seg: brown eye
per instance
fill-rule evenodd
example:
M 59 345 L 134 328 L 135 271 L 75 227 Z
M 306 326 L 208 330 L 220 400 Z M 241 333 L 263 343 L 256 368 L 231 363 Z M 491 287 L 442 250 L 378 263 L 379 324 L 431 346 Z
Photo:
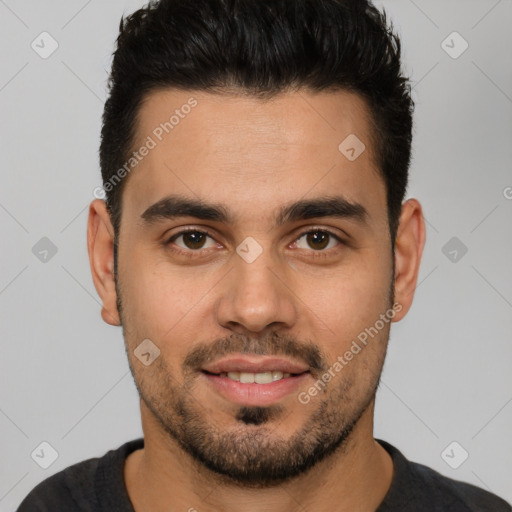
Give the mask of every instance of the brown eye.
M 331 233 L 327 231 L 321 230 L 315 230 L 304 233 L 298 238 L 296 242 L 296 246 L 301 249 L 312 249 L 315 251 L 319 251 L 336 246 L 340 241 L 338 237 Z M 304 239 L 305 243 L 300 241 Z
M 329 239 L 329 235 L 324 232 L 315 232 L 311 233 L 308 233 L 306 238 L 308 245 L 314 249 L 324 249 L 328 245 Z
M 204 244 L 206 236 L 205 234 L 197 232 L 192 232 L 183 235 L 183 241 L 186 246 L 190 249 L 201 249 Z
M 189 230 L 177 234 L 170 239 L 168 243 L 173 243 L 181 249 L 194 251 L 206 248 L 213 247 L 215 244 L 213 239 L 208 247 L 205 247 L 208 238 L 212 238 L 208 233 L 200 231 L 194 230 Z

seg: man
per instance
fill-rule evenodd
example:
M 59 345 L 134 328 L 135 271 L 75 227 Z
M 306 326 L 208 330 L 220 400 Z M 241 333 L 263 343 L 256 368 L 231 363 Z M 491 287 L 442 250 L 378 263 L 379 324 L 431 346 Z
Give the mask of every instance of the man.
M 122 22 L 104 115 L 100 156 L 106 200 L 93 200 L 89 211 L 88 244 L 93 280 L 103 303 L 102 318 L 111 325 L 122 325 L 130 367 L 140 395 L 144 439 L 132 441 L 98 459 L 81 462 L 40 483 L 23 502 L 18 511 L 308 511 L 506 511 L 511 507 L 487 491 L 446 478 L 426 467 L 407 461 L 395 447 L 373 438 L 374 403 L 392 323 L 404 318 L 412 304 L 425 238 L 423 211 L 415 198 L 404 202 L 410 158 L 413 104 L 407 79 L 400 72 L 400 39 L 388 28 L 385 16 L 364 0 L 163 0 L 138 11 Z

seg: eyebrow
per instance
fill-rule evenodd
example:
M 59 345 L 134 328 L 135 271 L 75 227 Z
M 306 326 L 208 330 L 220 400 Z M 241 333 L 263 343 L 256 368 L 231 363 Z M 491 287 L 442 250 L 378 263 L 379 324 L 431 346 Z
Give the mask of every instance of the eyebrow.
M 363 223 L 367 222 L 369 215 L 365 207 L 359 203 L 350 201 L 340 196 L 329 196 L 304 200 L 300 200 L 284 206 L 279 209 L 275 222 L 275 226 L 280 226 L 287 223 L 315 218 L 330 217 L 353 220 Z M 181 217 L 192 217 L 203 220 L 212 221 L 228 224 L 232 224 L 234 220 L 233 216 L 225 206 L 217 203 L 210 203 L 203 200 L 176 195 L 171 195 L 165 197 L 146 209 L 141 216 L 146 226 L 165 220 L 170 220 Z

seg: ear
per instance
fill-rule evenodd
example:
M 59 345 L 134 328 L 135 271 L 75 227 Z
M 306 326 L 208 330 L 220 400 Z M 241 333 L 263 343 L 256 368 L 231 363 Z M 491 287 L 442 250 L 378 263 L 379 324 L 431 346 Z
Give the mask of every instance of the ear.
M 393 321 L 400 321 L 407 313 L 411 307 L 416 287 L 426 234 L 424 217 L 420 203 L 415 199 L 409 199 L 402 206 L 396 238 L 394 255 L 395 259 L 395 275 L 394 279 L 395 297 L 395 303 L 401 304 L 401 309 L 396 311 Z
M 87 242 L 90 266 L 93 280 L 96 289 L 103 303 L 101 314 L 103 320 L 110 325 L 117 326 L 121 324 L 119 314 L 117 308 L 117 295 L 115 287 L 114 272 L 114 256 L 113 252 L 114 242 L 114 232 L 109 213 L 107 209 L 106 204 L 103 200 L 97 199 L 90 203 L 87 234 Z

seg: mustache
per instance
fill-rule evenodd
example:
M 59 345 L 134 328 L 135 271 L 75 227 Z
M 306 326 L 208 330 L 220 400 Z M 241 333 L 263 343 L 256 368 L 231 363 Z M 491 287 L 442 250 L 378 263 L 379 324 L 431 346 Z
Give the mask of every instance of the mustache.
M 184 372 L 199 371 L 206 363 L 223 356 L 235 353 L 274 356 L 287 356 L 306 363 L 312 370 L 322 372 L 328 369 L 326 357 L 317 345 L 310 341 L 300 342 L 290 335 L 279 335 L 272 331 L 270 334 L 262 338 L 252 338 L 235 332 L 227 337 L 218 339 L 213 342 L 200 344 L 193 348 L 186 357 L 182 365 Z

